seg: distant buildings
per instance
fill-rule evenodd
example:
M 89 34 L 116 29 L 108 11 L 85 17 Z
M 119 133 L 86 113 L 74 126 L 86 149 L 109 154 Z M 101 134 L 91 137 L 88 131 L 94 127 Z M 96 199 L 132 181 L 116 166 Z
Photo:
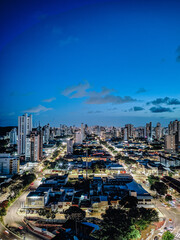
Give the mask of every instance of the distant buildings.
M 146 138 L 149 140 L 153 139 L 152 138 L 152 122 L 148 123 L 146 125 Z
M 18 129 L 14 128 L 10 131 L 10 145 L 14 145 L 17 144 L 17 130 Z
M 168 134 L 169 135 L 165 136 L 165 149 L 167 152 L 174 153 L 180 152 L 180 121 L 176 120 L 174 121 L 169 123 L 168 128 Z
M 133 128 L 134 128 L 132 124 L 126 124 L 125 127 L 127 130 L 127 136 L 128 140 L 130 138 L 132 138 L 133 134 Z
M 170 167 L 180 167 L 180 158 L 172 157 L 168 157 L 161 155 L 159 155 L 159 160 L 162 165 L 169 168 Z
M 49 144 L 47 143 L 49 143 L 50 135 L 50 125 L 48 124 L 43 127 L 44 131 L 44 138 L 43 143 Z
M 156 128 L 155 126 L 155 136 L 157 140 L 160 140 L 162 135 L 162 132 L 161 125 L 158 121 Z
M 0 154 L 0 174 L 3 175 L 13 175 L 18 173 L 19 171 L 19 160 L 16 158 L 10 156 L 10 154 L 4 153 L 2 154 Z
M 19 116 L 18 119 L 18 154 L 20 155 L 24 155 L 26 151 L 26 137 L 32 130 L 32 115 L 30 115 L 24 114 L 23 116 Z

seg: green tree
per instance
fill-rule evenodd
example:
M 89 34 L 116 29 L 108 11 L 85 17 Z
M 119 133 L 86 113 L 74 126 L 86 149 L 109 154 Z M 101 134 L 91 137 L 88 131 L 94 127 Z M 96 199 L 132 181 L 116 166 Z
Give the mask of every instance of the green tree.
M 137 207 L 137 205 L 138 201 L 136 197 L 131 196 L 127 196 L 123 198 L 122 199 L 119 203 L 120 205 L 121 206 L 125 208 L 133 208 Z
M 156 183 L 154 182 L 159 182 L 159 177 L 157 176 L 150 175 L 149 177 L 148 175 L 148 180 L 150 185 L 152 185 Z
M 144 229 L 152 222 L 157 222 L 159 220 L 157 211 L 153 209 L 139 208 L 133 208 L 129 210 L 129 215 L 134 223 L 140 231 Z
M 167 192 L 168 187 L 162 182 L 155 182 L 152 186 L 151 184 L 151 189 L 154 190 L 156 190 L 157 193 L 161 195 L 165 195 Z
M 124 240 L 135 239 L 140 237 L 140 233 L 133 223 L 132 222 L 130 217 L 129 216 L 128 211 L 121 209 L 116 209 L 111 207 L 105 211 L 107 212 L 101 216 L 104 218 L 100 225 L 100 230 L 95 232 L 94 235 L 94 236 L 99 238 L 97 239 L 106 240 Z
M 64 215 L 65 213 L 65 218 L 68 219 L 74 220 L 75 222 L 75 220 L 80 221 L 85 218 L 86 213 L 84 212 L 86 211 L 84 211 L 78 207 L 74 206 L 70 206 L 72 207 L 69 207 L 69 209 L 65 210 Z
M 165 196 L 165 201 L 171 201 L 172 200 L 172 196 L 168 194 Z
M 0 215 L 1 217 L 6 215 L 6 209 L 4 207 L 0 209 Z
M 173 240 L 174 238 L 174 234 L 173 234 L 169 231 L 168 231 L 164 232 L 164 234 L 162 236 L 162 240 Z

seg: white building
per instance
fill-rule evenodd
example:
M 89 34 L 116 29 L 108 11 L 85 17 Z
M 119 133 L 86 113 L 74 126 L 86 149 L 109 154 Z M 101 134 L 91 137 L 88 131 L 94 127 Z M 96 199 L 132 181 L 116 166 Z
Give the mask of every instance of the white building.
M 10 131 L 10 144 L 12 145 L 17 144 L 17 130 L 18 129 L 14 128 Z
M 83 138 L 82 140 L 82 135 L 81 131 L 77 131 L 79 132 L 75 132 L 75 144 L 82 144 Z
M 44 142 L 42 142 L 48 144 L 49 143 L 50 135 L 50 126 L 48 123 L 45 127 L 44 125 Z
M 67 139 L 67 152 L 68 154 L 72 154 L 73 153 L 73 149 L 74 141 L 71 139 Z
M 32 115 L 30 115 L 24 114 L 23 116 L 19 116 L 18 119 L 18 153 L 19 155 L 24 154 L 25 154 L 26 150 L 26 137 L 32 130 Z
M 19 161 L 18 159 L 11 156 L 9 155 L 11 154 L 4 153 L 2 154 L 0 154 L 0 174 L 3 175 L 3 174 L 6 175 L 10 175 L 17 174 L 19 171 Z

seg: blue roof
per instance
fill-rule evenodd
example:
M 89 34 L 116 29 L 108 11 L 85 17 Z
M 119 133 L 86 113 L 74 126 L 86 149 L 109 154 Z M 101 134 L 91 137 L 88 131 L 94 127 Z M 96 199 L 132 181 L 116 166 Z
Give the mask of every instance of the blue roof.
M 143 187 L 134 180 L 131 182 L 126 184 L 129 190 L 133 190 L 137 192 L 137 195 L 150 195 Z

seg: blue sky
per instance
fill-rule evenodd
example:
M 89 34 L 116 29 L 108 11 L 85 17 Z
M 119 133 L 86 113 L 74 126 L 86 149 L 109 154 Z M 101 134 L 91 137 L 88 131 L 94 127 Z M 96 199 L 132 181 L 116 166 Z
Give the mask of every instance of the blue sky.
M 166 125 L 169 121 L 180 117 L 180 17 L 179 13 L 180 1 L 107 1 L 98 0 L 88 1 L 81 0 L 51 1 L 17 1 L 8 0 L 0 3 L 0 29 L 2 36 L 0 43 L 0 68 L 1 90 L 0 126 L 17 125 L 17 116 L 27 112 L 32 114 L 36 125 L 40 120 L 43 125 L 49 122 L 52 126 L 59 126 L 60 122 L 70 125 L 82 123 L 121 126 L 127 123 L 132 123 L 137 126 L 143 125 L 150 120 L 155 124 L 158 120 Z

